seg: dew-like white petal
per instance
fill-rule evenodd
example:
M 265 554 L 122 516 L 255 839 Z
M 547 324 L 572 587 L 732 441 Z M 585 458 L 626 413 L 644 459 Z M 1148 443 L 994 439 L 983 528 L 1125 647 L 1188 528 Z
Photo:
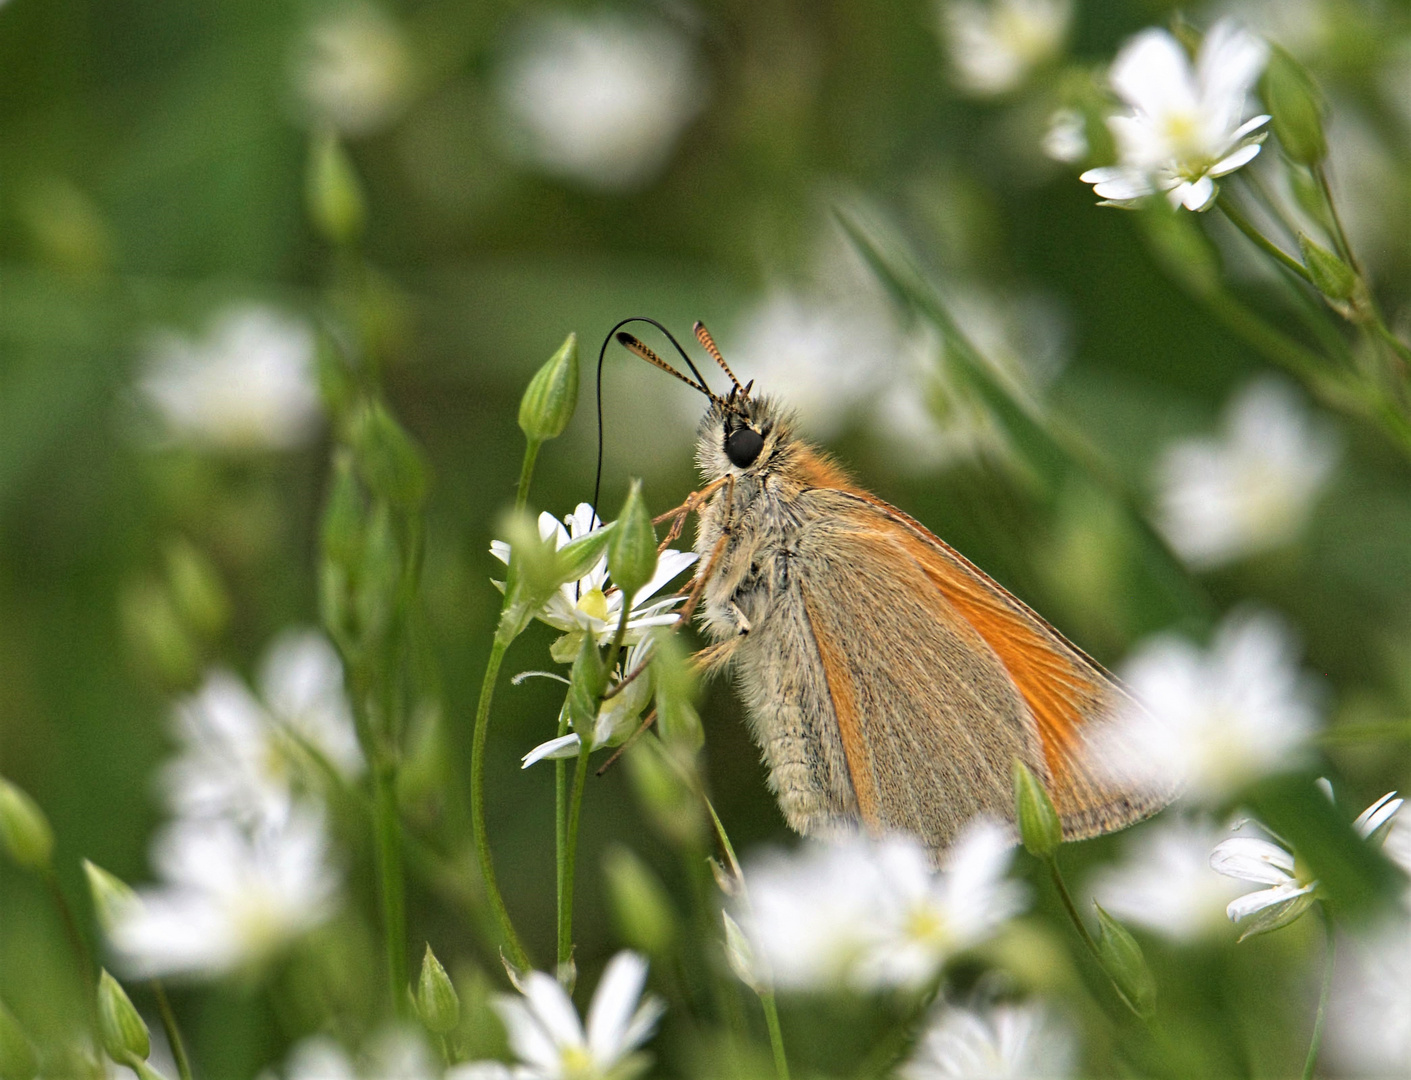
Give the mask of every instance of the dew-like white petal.
M 1292 854 L 1277 844 L 1253 837 L 1234 837 L 1221 842 L 1215 848 L 1210 857 L 1210 867 L 1223 875 L 1253 882 L 1275 885 L 1287 883 L 1294 876 L 1295 862 Z
M 581 741 L 577 733 L 569 733 L 540 744 L 532 749 L 522 757 L 522 769 L 526 769 L 539 761 L 570 758 L 578 756 Z
M 629 951 L 623 951 L 614 956 L 603 973 L 594 994 L 587 1018 L 587 1043 L 594 1057 L 601 1065 L 611 1064 L 627 1050 L 624 1038 L 631 1018 L 640 998 L 647 974 L 647 964 L 643 956 Z

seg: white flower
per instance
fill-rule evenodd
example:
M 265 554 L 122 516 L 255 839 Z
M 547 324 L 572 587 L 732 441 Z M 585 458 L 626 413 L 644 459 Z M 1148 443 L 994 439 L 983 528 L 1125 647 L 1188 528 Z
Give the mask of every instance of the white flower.
M 603 644 L 615 635 L 621 615 L 623 598 L 620 590 L 609 585 L 607 559 L 606 554 L 581 579 L 563 584 L 535 616 L 547 624 L 566 633 L 584 631 L 594 633 Z M 696 561 L 696 554 L 667 549 L 659 554 L 655 573 L 649 582 L 632 597 L 625 641 L 636 644 L 651 627 L 672 625 L 678 619 L 674 609 L 682 599 L 678 594 L 648 602 L 659 591 Z M 581 502 L 561 523 L 546 511 L 539 516 L 538 525 L 541 539 L 554 538 L 557 549 L 592 532 L 596 521 L 592 506 Z M 508 565 L 511 545 L 498 540 L 491 543 L 491 555 Z
M 790 989 L 874 988 L 925 985 L 951 955 L 988 939 L 1024 905 L 1022 888 L 1005 877 L 1012 853 L 1010 834 L 994 822 L 976 820 L 953 845 L 940 872 L 933 871 L 926 849 L 910 837 L 895 836 L 877 840 L 853 833 L 834 843 L 811 842 L 795 854 L 769 854 L 747 866 L 748 900 L 735 913 L 760 964 L 760 978 Z
M 370 134 L 391 122 L 406 106 L 412 86 L 412 67 L 410 51 L 400 26 L 379 6 L 366 2 L 347 2 L 334 6 L 309 27 L 293 59 L 293 82 L 312 127 L 328 127 L 351 136 Z
M 1240 939 L 1277 929 L 1295 920 L 1315 901 L 1318 883 L 1283 845 L 1255 837 L 1233 837 L 1216 845 L 1210 856 L 1210 865 L 1220 874 L 1265 886 L 1232 900 L 1227 909 L 1228 918 L 1242 927 Z M 1354 827 L 1365 841 L 1380 842 L 1404 802 L 1391 791 L 1367 808 L 1354 822 Z
M 1125 862 L 1100 871 L 1090 891 L 1112 915 L 1142 926 L 1181 944 L 1192 943 L 1226 926 L 1226 905 L 1241 892 L 1241 886 L 1212 870 L 1209 854 L 1225 831 L 1209 823 L 1171 817 L 1137 831 L 1127 843 Z
M 1161 635 L 1142 644 L 1120 673 L 1139 705 L 1131 705 L 1096 733 L 1089 745 L 1096 765 L 1112 778 L 1159 794 L 1179 787 L 1188 801 L 1220 805 L 1261 777 L 1298 766 L 1302 747 L 1318 725 L 1314 688 L 1298 670 L 1296 647 L 1290 630 L 1272 613 L 1244 610 L 1230 614 L 1219 627 L 1207 652 L 1180 636 Z
M 1108 123 L 1117 145 L 1119 164 L 1086 171 L 1080 179 L 1095 185 L 1095 193 L 1111 204 L 1130 205 L 1157 191 L 1165 192 L 1171 204 L 1196 211 L 1210 207 L 1219 191 L 1214 179 L 1236 170 L 1258 155 L 1268 115 L 1245 119 L 1247 99 L 1268 58 L 1267 44 L 1228 20 L 1220 20 L 1204 36 L 1193 69 L 1183 46 L 1167 31 L 1153 28 L 1143 31 L 1122 47 L 1108 76 L 1114 90 L 1130 109 L 1128 114 L 1109 117 Z
M 590 750 L 595 750 L 625 739 L 636 729 L 636 722 L 652 695 L 652 672 L 645 669 L 620 691 L 601 703 L 595 722 Z M 577 733 L 571 732 L 538 745 L 522 757 L 522 769 L 543 760 L 565 759 L 578 756 L 581 741 Z M 615 686 L 645 663 L 649 663 L 650 639 L 645 639 L 627 650 L 613 680 Z
M 998 95 L 1018 88 L 1037 67 L 1056 57 L 1063 47 L 1072 15 L 1072 0 L 951 0 L 940 6 L 942 32 L 947 42 L 957 83 L 963 89 L 980 96 Z
M 1177 553 L 1194 567 L 1212 567 L 1290 542 L 1305 525 L 1316 497 L 1329 478 L 1337 458 L 1337 443 L 1329 429 L 1313 420 L 1295 392 L 1283 382 L 1261 378 L 1243 389 L 1228 406 L 1223 437 L 1181 440 L 1166 451 L 1158 465 L 1159 527 Z
M 690 42 L 665 24 L 629 20 L 618 14 L 584 16 L 560 12 L 538 17 L 523 28 L 500 72 L 500 95 L 516 150 L 547 172 L 605 190 L 633 189 L 651 181 L 664 167 L 682 131 L 705 105 L 705 81 Z
M 588 1011 L 586 1031 L 568 994 L 553 977 L 533 971 L 521 980 L 522 998 L 502 996 L 493 1003 L 508 1032 L 511 1049 L 522 1064 L 511 1071 L 503 1066 L 485 1062 L 459 1066 L 448 1073 L 445 1080 L 487 1080 L 496 1076 L 524 1080 L 624 1080 L 644 1068 L 647 1062 L 634 1052 L 650 1037 L 665 1006 L 653 995 L 640 1002 L 647 972 L 647 961 L 635 952 L 619 952 L 605 968 Z
M 1340 1067 L 1337 1075 L 1373 1078 L 1404 1077 L 1411 1074 L 1411 925 L 1403 917 L 1347 941 L 1339 954 L 1328 1018 L 1326 1050 L 1328 1059 Z
M 1087 157 L 1090 149 L 1086 133 L 1086 121 L 1082 113 L 1072 108 L 1061 108 L 1051 114 L 1042 144 L 1043 152 L 1053 160 L 1069 164 L 1077 163 Z
M 181 752 L 161 770 L 160 781 L 172 810 L 182 816 L 231 816 L 241 822 L 277 821 L 288 814 L 296 794 L 296 779 L 306 788 L 322 780 L 322 765 L 309 761 L 310 750 L 346 779 L 359 775 L 364 764 L 344 690 L 341 662 L 330 644 L 316 631 L 289 631 L 277 639 L 266 653 L 259 676 L 263 704 L 234 673 L 221 669 L 209 673 L 199 691 L 176 706 L 175 729 Z
M 357 1062 L 341 1044 L 324 1034 L 304 1038 L 291 1049 L 282 1072 L 284 1080 L 440 1080 L 441 1071 L 434 1063 L 423 1039 L 411 1028 L 391 1028 L 374 1035 Z M 274 1080 L 273 1075 L 266 1070 L 257 1080 Z
M 329 917 L 334 905 L 339 878 L 327 865 L 327 842 L 320 814 L 307 807 L 296 807 L 282 823 L 265 823 L 248 832 L 229 820 L 178 821 L 157 834 L 152 858 L 164 885 L 138 890 L 137 900 L 114 905 L 108 936 L 123 971 L 133 978 L 184 976 L 212 978 L 259 965 Z
M 981 1012 L 950 1006 L 940 1008 L 924 1034 L 911 1058 L 898 1073 L 905 1080 L 1050 1080 L 1072 1076 L 1076 1047 L 1072 1033 L 1038 1005 L 995 1006 Z
M 159 332 L 150 342 L 139 388 L 176 439 L 228 450 L 289 449 L 305 443 L 315 432 L 321 411 L 314 365 L 314 333 L 305 322 L 263 306 L 248 305 L 228 309 L 215 318 L 204 338 L 196 340 L 171 331 Z

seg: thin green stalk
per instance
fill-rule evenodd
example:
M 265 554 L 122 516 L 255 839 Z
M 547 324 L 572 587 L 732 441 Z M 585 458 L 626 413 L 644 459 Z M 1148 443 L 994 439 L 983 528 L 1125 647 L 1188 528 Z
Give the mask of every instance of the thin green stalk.
M 558 961 L 561 967 L 570 961 L 572 954 L 572 923 L 576 851 L 582 802 L 587 780 L 588 762 L 591 752 L 590 740 L 585 739 L 581 741 L 580 751 L 576 763 L 573 789 L 567 822 L 565 852 L 563 871 L 563 888 L 558 931 Z
M 499 924 L 506 951 L 512 964 L 521 971 L 530 967 L 529 958 L 514 928 L 497 883 L 485 820 L 484 763 L 490 709 L 495 685 L 508 643 L 498 633 L 493 641 L 478 702 L 474 726 L 471 759 L 471 810 L 473 837 L 488 900 Z
M 174 1014 L 161 981 L 154 978 L 149 984 L 155 998 L 163 1028 L 178 1072 L 179 1080 L 193 1080 L 193 1075 L 188 1055 Z
M 1309 284 L 1313 284 L 1310 273 L 1300 262 L 1289 255 L 1265 236 L 1234 204 L 1228 197 L 1221 195 L 1217 201 L 1217 205 L 1232 224 L 1257 246 L 1273 257 L 1283 266 Z
M 531 440 L 527 442 L 521 472 L 516 491 L 515 510 L 522 511 L 527 504 L 529 490 L 539 449 L 542 444 L 537 441 Z
M 567 762 L 561 758 L 554 761 L 555 781 L 555 843 L 556 865 L 556 921 L 561 933 L 565 923 L 565 899 L 567 840 Z M 561 710 L 557 735 L 561 738 L 567 734 L 568 716 L 566 708 Z M 567 959 L 562 947 L 561 936 L 558 963 L 563 964 Z
M 389 985 L 393 1008 L 398 1015 L 403 1015 L 406 1005 L 407 974 L 405 902 L 401 846 L 401 828 L 396 795 L 396 767 L 392 762 L 384 760 L 374 766 L 374 825 L 376 862 L 379 878 Z
M 774 991 L 760 990 L 758 995 L 764 1010 L 778 1080 L 789 1080 L 790 1074 L 784 1047 Z
M 52 869 L 45 869 L 41 876 L 59 914 L 66 938 L 78 964 L 81 977 L 88 992 L 86 996 L 92 999 L 97 987 L 96 966 L 91 952 L 56 875 Z
M 1302 1080 L 1312 1080 L 1320 1050 L 1330 997 L 1336 957 L 1336 939 L 1334 926 L 1325 904 L 1320 902 L 1319 909 L 1325 931 L 1325 966 L 1314 1025 L 1309 1047 L 1302 1073 Z
M 1313 165 L 1311 169 L 1329 213 L 1332 225 L 1333 238 L 1340 255 L 1359 276 L 1366 278 L 1352 250 L 1333 197 L 1330 184 L 1325 167 L 1321 162 Z
M 1054 885 L 1069 917 L 1089 951 L 1102 968 L 1101 956 L 1094 939 L 1078 911 L 1064 880 L 1055 857 L 1050 856 L 1046 861 Z

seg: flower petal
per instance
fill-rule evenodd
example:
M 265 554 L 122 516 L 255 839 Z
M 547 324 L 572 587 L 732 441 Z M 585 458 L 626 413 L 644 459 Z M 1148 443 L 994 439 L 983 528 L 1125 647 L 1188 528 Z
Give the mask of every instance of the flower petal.
M 647 962 L 641 955 L 630 951 L 621 951 L 610 961 L 600 980 L 591 1003 L 587 1019 L 588 1046 L 597 1064 L 605 1068 L 629 1049 L 622 1041 L 644 985 L 647 972 Z
M 1210 855 L 1210 867 L 1223 875 L 1253 882 L 1274 885 L 1283 885 L 1293 880 L 1295 861 L 1291 853 L 1274 843 L 1253 837 L 1235 837 L 1218 843 Z
M 1273 931 L 1291 923 L 1301 916 L 1314 901 L 1317 883 L 1313 882 L 1298 888 L 1279 886 L 1257 891 L 1233 901 L 1226 910 L 1231 920 L 1241 924 L 1240 942 L 1249 937 Z
M 1109 77 L 1110 84 L 1121 98 L 1140 112 L 1152 117 L 1174 111 L 1193 112 L 1197 105 L 1196 89 L 1187 55 L 1182 47 L 1171 34 L 1164 30 L 1152 28 L 1141 32 L 1124 45 L 1113 63 Z
M 1217 177 L 1227 175 L 1246 164 L 1259 154 L 1261 147 L 1260 142 L 1253 142 L 1242 146 L 1210 168 L 1207 176 Z
M 1384 832 L 1400 810 L 1404 802 L 1403 798 L 1397 798 L 1397 791 L 1391 791 L 1381 797 L 1363 811 L 1354 822 L 1354 827 L 1360 835 L 1369 840 L 1380 832 Z
M 538 745 L 522 757 L 521 769 L 526 769 L 541 760 L 570 758 L 578 755 L 580 743 L 579 736 L 575 733 L 570 733 Z
M 555 1041 L 535 1013 L 523 1000 L 503 994 L 490 1002 L 504 1025 L 511 1048 L 518 1058 L 528 1064 L 539 1067 L 547 1075 L 560 1064 L 560 1054 Z
M 563 988 L 555 979 L 541 972 L 530 972 L 523 980 L 522 990 L 535 1017 L 558 1047 L 574 1046 L 581 1047 L 585 1042 L 583 1028 L 572 1002 Z

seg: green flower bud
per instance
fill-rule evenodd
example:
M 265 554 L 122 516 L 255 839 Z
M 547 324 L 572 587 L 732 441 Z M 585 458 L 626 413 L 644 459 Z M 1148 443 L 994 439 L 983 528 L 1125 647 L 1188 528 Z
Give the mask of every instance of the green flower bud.
M 510 547 L 510 560 L 504 588 L 505 601 L 496 635 L 501 641 L 512 641 L 528 624 L 543 603 L 562 582 L 558 576 L 558 565 L 554 538 L 541 538 L 535 519 L 527 512 L 517 512 L 507 516 L 499 531 Z
M 29 795 L 9 781 L 0 776 L 0 843 L 13 861 L 22 867 L 43 872 L 50 871 L 54 839 L 53 831 L 44 813 Z
M 673 844 L 686 848 L 697 847 L 704 837 L 706 824 L 700 803 L 664 757 L 664 748 L 659 739 L 644 738 L 628 749 L 624 761 L 629 779 L 650 823 Z
M 591 745 L 600 702 L 607 685 L 608 673 L 593 635 L 586 634 L 570 673 L 570 685 L 567 701 L 572 730 L 578 734 L 584 745 Z
M 315 137 L 311 145 L 306 177 L 305 193 L 307 210 L 317 233 L 325 240 L 337 246 L 355 243 L 362 234 L 366 215 L 365 204 L 360 182 L 350 158 L 335 136 L 330 133 Z
M 581 578 L 596 564 L 606 548 L 616 523 L 610 523 L 567 543 L 557 551 L 555 576 L 558 585 Z
M 219 574 L 214 565 L 201 551 L 184 539 L 180 539 L 167 546 L 166 555 L 168 585 L 176 608 L 188 625 L 207 638 L 215 637 L 225 627 L 230 615 L 230 603 Z
M 133 582 L 124 588 L 120 604 L 120 614 L 124 635 L 136 658 L 153 676 L 169 686 L 183 687 L 191 684 L 197 676 L 200 660 L 199 650 L 188 632 L 168 590 L 158 582 Z
M 417 509 L 425 499 L 428 485 L 428 470 L 421 453 L 410 436 L 381 402 L 371 402 L 355 412 L 350 423 L 349 440 L 354 447 L 356 468 L 370 492 L 403 509 Z
M 695 673 L 683 646 L 674 633 L 659 631 L 653 634 L 651 660 L 657 715 L 657 727 L 663 741 L 674 748 L 678 747 L 692 753 L 700 749 L 704 742 L 703 729 L 700 718 L 693 704 L 696 686 Z
M 615 846 L 605 854 L 604 871 L 615 922 L 620 936 L 627 945 L 659 958 L 670 949 L 676 938 L 678 921 L 674 907 L 665 888 L 655 873 L 633 852 L 626 847 Z
M 576 407 L 579 385 L 579 364 L 577 336 L 571 332 L 556 353 L 536 372 L 525 392 L 519 408 L 518 423 L 530 443 L 537 443 L 560 436 L 571 420 Z
M 127 1065 L 134 1060 L 145 1061 L 151 1052 L 150 1035 L 147 1027 L 121 986 L 107 971 L 100 972 L 98 991 L 98 1022 L 100 1038 L 105 1051 L 115 1063 Z
M 360 563 L 355 579 L 354 608 L 357 631 L 363 644 L 381 638 L 391 619 L 401 586 L 402 560 L 395 536 L 390 512 L 384 504 L 375 508 L 367 527 Z
M 332 478 L 324 506 L 320 528 L 324 559 L 347 572 L 352 572 L 359 561 L 363 540 L 364 501 L 353 471 L 352 455 L 347 449 L 341 448 L 334 455 L 332 466 Z
M 1317 288 L 1332 301 L 1348 301 L 1358 292 L 1359 277 L 1352 268 L 1334 253 L 1319 245 L 1305 234 L 1300 233 L 1298 238 L 1303 262 Z
M 140 902 L 136 892 L 122 880 L 88 860 L 84 859 L 82 864 L 87 880 L 94 911 L 99 924 L 105 931 L 110 931 L 117 915 L 121 909 L 130 907 Z
M 1327 106 L 1323 96 L 1303 66 L 1287 50 L 1274 45 L 1260 82 L 1260 92 L 1272 118 L 1272 128 L 1290 159 L 1309 166 L 1320 162 L 1326 157 L 1328 150 L 1323 121 Z
M 760 971 L 761 964 L 747 936 L 727 911 L 721 911 L 724 927 L 725 949 L 727 960 L 734 974 L 757 994 L 770 992 L 770 979 Z
M 1024 847 L 1030 854 L 1042 859 L 1052 858 L 1063 839 L 1059 816 L 1045 787 L 1019 759 L 1015 757 L 1012 768 L 1015 816 Z
M 634 480 L 622 509 L 611 533 L 608 544 L 609 574 L 614 584 L 623 592 L 625 605 L 630 603 L 634 594 L 650 581 L 657 565 L 657 539 L 650 515 L 642 498 L 640 480 Z
M 1141 948 L 1130 933 L 1098 904 L 1094 902 L 1099 924 L 1099 931 L 1096 942 L 1100 962 L 1123 998 L 1137 1016 L 1150 1018 L 1155 1012 L 1156 985 L 1154 977 L 1144 958 Z
M 38 1074 L 38 1060 L 33 1046 L 18 1022 L 0 1001 L 0 1080 L 32 1080 Z
M 460 1014 L 460 1001 L 455 989 L 443 966 L 436 957 L 428 943 L 425 950 L 415 1001 L 417 1011 L 427 1029 L 434 1034 L 441 1035 L 449 1034 L 458 1026 Z

